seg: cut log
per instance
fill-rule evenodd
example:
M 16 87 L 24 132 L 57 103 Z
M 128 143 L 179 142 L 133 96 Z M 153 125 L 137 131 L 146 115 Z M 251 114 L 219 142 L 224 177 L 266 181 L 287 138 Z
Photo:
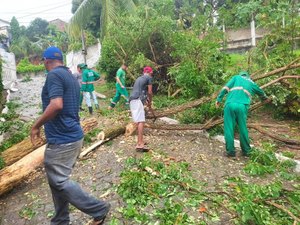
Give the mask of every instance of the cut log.
M 42 145 L 42 146 L 28 154 L 24 157 L 18 161 L 11 165 L 6 167 L 0 171 L 0 196 L 9 191 L 27 177 L 27 176 L 41 165 L 42 165 L 44 158 L 44 153 L 46 145 Z M 93 150 L 98 146 L 112 139 L 125 132 L 125 125 L 120 125 L 113 128 L 111 128 L 101 132 L 98 136 L 101 140 L 93 145 L 89 148 L 89 152 Z M 94 119 L 89 119 L 83 125 L 85 132 L 89 131 L 91 128 L 95 128 L 92 121 L 97 121 Z M 84 152 L 85 156 L 88 152 L 86 151 Z
M 125 129 L 126 125 L 124 124 L 120 125 L 118 125 L 114 127 L 105 129 L 105 130 L 100 132 L 97 137 L 98 140 L 110 140 L 120 135 L 125 133 Z
M 37 149 L 27 155 L 17 162 L 10 166 L 6 167 L 0 171 L 0 196 L 7 192 L 11 190 L 17 185 L 26 177 L 43 163 L 44 157 L 44 153 L 46 145 L 43 145 Z
M 31 152 L 35 149 L 45 144 L 46 142 L 45 138 L 43 135 L 42 138 L 40 142 L 35 146 L 32 145 L 30 138 L 27 138 L 22 141 L 21 142 L 14 145 L 8 149 L 4 151 L 1 155 L 4 161 L 6 167 L 12 164 L 17 161 Z M 85 119 L 82 123 L 82 127 L 85 134 L 86 133 L 90 131 L 96 127 L 98 123 L 96 119 L 95 118 L 91 118 L 86 120 Z
M 85 149 L 83 149 L 79 156 L 79 158 L 82 158 L 95 149 L 99 146 L 120 135 L 125 133 L 125 125 L 118 125 L 120 126 L 113 127 L 100 132 L 97 136 L 98 141 L 89 147 Z
M 100 93 L 96 92 L 95 91 L 95 95 L 99 98 L 104 99 L 106 99 L 106 96 Z

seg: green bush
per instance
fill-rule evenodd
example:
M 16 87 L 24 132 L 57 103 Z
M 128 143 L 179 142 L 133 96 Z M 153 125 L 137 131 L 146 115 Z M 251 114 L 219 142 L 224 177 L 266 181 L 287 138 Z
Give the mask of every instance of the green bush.
M 25 58 L 21 60 L 20 61 L 17 66 L 17 73 L 34 73 L 38 72 L 43 71 L 45 70 L 44 65 L 34 65 L 30 63 L 28 58 Z

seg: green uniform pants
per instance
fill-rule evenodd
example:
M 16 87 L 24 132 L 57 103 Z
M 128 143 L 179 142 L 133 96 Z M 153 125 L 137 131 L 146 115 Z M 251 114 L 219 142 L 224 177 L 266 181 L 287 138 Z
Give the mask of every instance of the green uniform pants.
M 229 103 L 225 105 L 224 114 L 224 132 L 226 144 L 226 150 L 228 155 L 235 155 L 234 140 L 234 131 L 236 123 L 238 124 L 240 136 L 240 144 L 242 151 L 244 155 L 248 155 L 249 154 L 251 150 L 250 143 L 248 135 L 247 123 L 248 105 L 236 103 Z
M 127 91 L 126 88 L 122 88 L 118 86 L 116 86 L 116 93 L 111 102 L 110 106 L 113 108 L 114 108 L 117 103 L 120 99 L 121 96 L 124 97 L 125 101 L 126 101 L 126 105 L 129 106 L 129 96 Z

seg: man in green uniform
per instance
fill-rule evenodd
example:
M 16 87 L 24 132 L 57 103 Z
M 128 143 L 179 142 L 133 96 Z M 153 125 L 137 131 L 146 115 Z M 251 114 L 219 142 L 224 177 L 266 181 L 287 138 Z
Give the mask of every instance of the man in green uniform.
M 240 138 L 240 144 L 243 156 L 249 156 L 251 150 L 247 127 L 247 118 L 248 110 L 251 100 L 251 95 L 257 94 L 262 100 L 266 100 L 267 98 L 263 90 L 253 81 L 251 79 L 248 72 L 242 71 L 237 75 L 233 76 L 229 81 L 223 88 L 219 94 L 216 103 L 216 107 L 219 107 L 220 103 L 225 95 L 227 94 L 224 111 L 224 133 L 226 145 L 226 152 L 228 157 L 235 157 L 234 138 L 234 132 L 235 124 L 237 123 L 239 128 Z
M 100 79 L 100 75 L 96 72 L 90 69 L 88 69 L 86 64 L 79 64 L 81 65 L 82 75 L 82 84 L 81 89 L 83 92 L 84 97 L 89 110 L 89 113 L 92 114 L 93 112 L 92 104 L 91 102 L 91 98 L 93 99 L 94 103 L 96 109 L 99 109 L 99 105 L 98 102 L 97 97 L 94 90 L 94 83 L 95 81 Z
M 125 78 L 127 67 L 127 65 L 126 64 L 122 64 L 122 65 L 118 70 L 116 74 L 116 93 L 112 100 L 111 101 L 111 105 L 110 103 L 109 109 L 113 109 L 116 105 L 118 101 L 119 101 L 121 96 L 125 99 L 127 108 L 129 105 L 129 96 L 125 86 Z

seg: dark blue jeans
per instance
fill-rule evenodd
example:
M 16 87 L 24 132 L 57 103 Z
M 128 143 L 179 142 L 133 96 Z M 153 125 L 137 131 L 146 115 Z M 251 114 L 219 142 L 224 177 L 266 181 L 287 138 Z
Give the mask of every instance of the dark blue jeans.
M 69 212 L 69 203 L 71 204 L 83 212 L 95 218 L 100 219 L 104 217 L 109 212 L 110 204 L 106 202 L 98 200 L 82 190 L 79 184 L 69 179 L 77 158 L 82 147 L 83 140 L 71 143 L 55 145 L 48 144 L 45 153 L 45 169 L 52 194 L 55 210 L 55 216 L 51 220 L 51 225 L 68 225 L 70 221 Z

